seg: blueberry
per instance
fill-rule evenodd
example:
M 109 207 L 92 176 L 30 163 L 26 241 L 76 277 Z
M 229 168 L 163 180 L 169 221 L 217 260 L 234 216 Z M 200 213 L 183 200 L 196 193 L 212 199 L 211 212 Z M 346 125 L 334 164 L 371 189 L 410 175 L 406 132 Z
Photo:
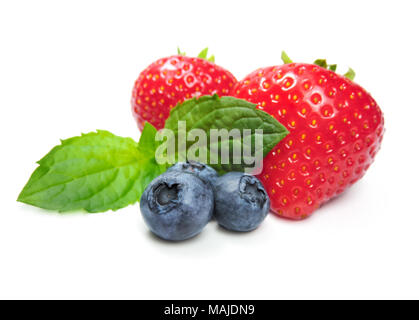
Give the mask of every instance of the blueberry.
M 230 172 L 218 178 L 214 185 L 215 197 L 215 210 L 214 212 L 215 218 L 221 226 L 227 229 L 235 231 L 251 231 L 258 227 L 268 214 L 270 206 L 270 201 L 266 191 L 259 180 L 253 176 L 239 172 Z
M 214 169 L 207 165 L 202 163 L 191 160 L 189 160 L 185 162 L 180 162 L 175 164 L 167 170 L 170 171 L 176 171 L 189 172 L 194 174 L 199 177 L 199 178 L 205 182 L 209 183 L 213 186 L 218 176 L 217 172 Z
M 201 180 L 191 173 L 174 171 L 168 171 L 154 179 L 147 187 L 141 197 L 140 206 L 142 215 L 151 231 L 158 236 L 166 240 L 177 241 L 187 239 L 199 234 L 212 217 L 214 206 L 214 196 L 212 188 L 210 188 Z

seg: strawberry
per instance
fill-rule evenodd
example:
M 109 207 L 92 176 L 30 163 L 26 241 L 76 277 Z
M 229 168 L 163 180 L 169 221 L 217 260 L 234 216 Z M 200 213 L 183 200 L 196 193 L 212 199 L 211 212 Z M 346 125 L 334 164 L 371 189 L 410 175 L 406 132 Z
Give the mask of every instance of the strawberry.
M 187 99 L 204 95 L 212 95 L 216 93 L 220 96 L 229 95 L 233 87 L 237 81 L 233 75 L 225 69 L 213 63 L 214 57 L 212 56 L 206 61 L 207 51 L 207 47 L 199 54 L 197 58 L 184 56 L 178 49 L 178 55 L 171 56 L 157 60 L 140 73 L 133 89 L 131 102 L 133 114 L 140 129 L 142 129 L 146 121 L 152 124 L 158 129 L 162 128 L 166 119 L 169 115 L 170 109 Z
M 262 173 L 258 176 L 271 198 L 271 210 L 281 216 L 293 219 L 301 219 L 307 217 L 322 204 L 339 194 L 362 177 L 371 164 L 380 147 L 383 136 L 384 119 L 382 112 L 370 94 L 350 79 L 355 75 L 351 69 L 345 77 L 335 73 L 336 65 L 328 66 L 325 60 L 316 60 L 316 64 L 294 63 L 283 53 L 284 65 L 267 67 L 256 70 L 237 83 L 233 91 L 235 96 L 257 104 L 258 108 L 272 115 L 289 130 L 290 134 L 284 139 L 265 157 Z

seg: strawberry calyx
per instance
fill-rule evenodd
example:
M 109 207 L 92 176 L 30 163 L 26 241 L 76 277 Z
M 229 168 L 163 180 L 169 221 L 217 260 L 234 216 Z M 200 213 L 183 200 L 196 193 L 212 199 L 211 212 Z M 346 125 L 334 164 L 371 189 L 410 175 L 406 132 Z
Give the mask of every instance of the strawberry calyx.
M 178 46 L 177 49 L 177 54 L 179 55 L 186 56 L 186 52 L 182 52 Z
M 336 72 L 337 65 L 335 64 L 332 65 L 328 64 L 327 63 L 326 59 L 318 59 L 314 61 L 314 64 L 329 70 Z
M 355 72 L 352 68 L 349 68 L 347 72 L 343 75 L 347 78 L 353 81 L 355 77 L 356 73 Z
M 208 61 L 213 63 L 215 62 L 215 58 L 214 55 L 211 55 L 211 56 L 207 58 L 208 52 L 208 47 L 206 47 L 199 53 L 197 57 Z M 178 46 L 177 51 L 178 55 L 186 56 L 186 53 L 181 51 L 179 47 Z
M 314 61 L 314 64 L 331 71 L 336 72 L 337 66 L 336 64 L 327 64 L 327 63 L 326 59 L 318 59 Z M 350 67 L 348 70 L 343 76 L 352 81 L 354 80 L 356 74 L 354 70 Z M 288 64 L 293 63 L 293 62 L 285 52 L 286 51 L 282 51 L 281 56 L 282 61 L 283 59 L 284 64 Z
M 284 64 L 288 64 L 293 63 L 293 62 L 285 52 L 286 51 L 282 51 L 281 56 L 281 58 L 284 63 Z
M 208 59 L 207 56 L 208 52 L 208 48 L 209 47 L 205 48 L 198 54 L 198 58 L 201 58 L 210 62 L 215 62 L 215 58 L 214 55 L 211 55 Z

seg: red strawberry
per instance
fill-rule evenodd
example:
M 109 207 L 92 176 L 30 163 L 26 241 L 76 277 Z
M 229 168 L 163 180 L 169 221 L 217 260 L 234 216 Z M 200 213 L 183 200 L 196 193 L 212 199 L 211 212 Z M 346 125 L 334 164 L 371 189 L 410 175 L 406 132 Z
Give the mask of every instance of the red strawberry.
M 213 56 L 206 61 L 207 49 L 204 49 L 197 58 L 187 57 L 181 54 L 159 59 L 142 71 L 135 83 L 133 90 L 131 103 L 134 116 L 140 129 L 142 129 L 146 121 L 152 124 L 158 129 L 162 128 L 166 119 L 169 115 L 170 109 L 187 99 L 204 95 L 212 95 L 216 93 L 220 96 L 229 95 L 233 87 L 237 81 L 231 73 L 223 68 L 213 63 Z
M 258 69 L 236 84 L 234 91 L 235 96 L 257 104 L 258 108 L 270 114 L 289 129 L 290 134 L 278 144 L 264 160 L 263 171 L 259 177 L 270 196 L 272 210 L 279 215 L 293 219 L 301 219 L 307 217 L 319 206 L 340 193 L 363 176 L 371 164 L 380 146 L 383 136 L 384 119 L 381 110 L 367 91 L 349 79 L 317 65 L 291 62 L 284 53 L 283 59 L 287 64 Z M 318 64 L 327 67 L 325 60 L 316 60 Z M 334 64 L 330 69 L 335 70 Z

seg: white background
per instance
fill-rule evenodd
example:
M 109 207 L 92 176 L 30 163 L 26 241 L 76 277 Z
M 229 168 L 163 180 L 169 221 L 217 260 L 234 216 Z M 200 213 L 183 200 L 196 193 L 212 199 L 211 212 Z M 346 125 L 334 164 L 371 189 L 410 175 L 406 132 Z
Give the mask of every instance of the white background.
M 0 1 L 0 105 L 1 115 L 0 200 L 0 298 L 165 298 L 247 298 L 419 298 L 418 119 L 419 115 L 418 90 L 418 9 L 416 1 L 156 1 L 6 1 Z M 59 215 L 17 203 L 16 198 L 34 169 L 38 160 L 62 139 L 98 129 L 105 129 L 122 136 L 140 137 L 130 111 L 130 97 L 133 84 L 140 71 L 157 58 L 174 54 L 177 46 L 193 56 L 208 45 L 218 64 L 229 69 L 239 78 L 259 67 L 281 63 L 280 54 L 284 48 L 295 61 L 309 62 L 322 57 L 340 65 L 339 72 L 344 72 L 349 65 L 357 71 L 356 81 L 372 93 L 385 113 L 386 131 L 382 148 L 366 177 L 337 199 L 321 208 L 310 218 L 301 222 L 293 222 L 270 216 L 256 232 L 239 235 L 223 231 L 213 222 L 197 237 L 190 241 L 175 244 L 158 241 L 146 228 L 137 205 L 112 213 Z

